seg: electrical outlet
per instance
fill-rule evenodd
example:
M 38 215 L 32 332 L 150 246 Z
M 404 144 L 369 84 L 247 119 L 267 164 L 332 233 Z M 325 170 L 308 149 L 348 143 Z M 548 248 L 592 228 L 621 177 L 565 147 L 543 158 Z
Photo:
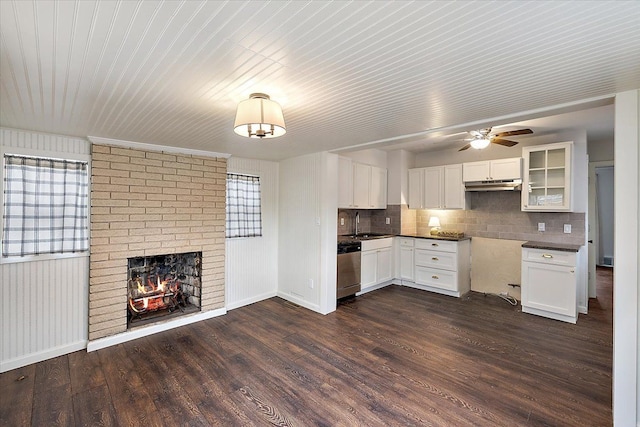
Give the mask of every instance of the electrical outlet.
M 343 226 L 345 225 L 345 220 L 344 218 L 340 218 L 340 225 Z
M 314 287 L 314 281 L 313 279 L 309 279 L 309 288 L 313 289 Z
M 564 233 L 569 234 L 571 233 L 571 228 L 572 228 L 571 224 L 564 224 L 564 229 L 563 227 Z
M 389 217 L 387 217 L 386 220 L 386 225 L 390 225 L 391 221 Z
M 542 223 L 538 223 L 538 231 L 540 232 L 544 232 L 546 227 L 545 228 L 545 223 L 541 222 Z

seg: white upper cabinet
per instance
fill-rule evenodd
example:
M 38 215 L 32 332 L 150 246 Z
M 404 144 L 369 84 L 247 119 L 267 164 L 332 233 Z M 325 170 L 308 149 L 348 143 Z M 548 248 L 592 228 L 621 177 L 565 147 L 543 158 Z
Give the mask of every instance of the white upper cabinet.
M 424 208 L 424 196 L 423 198 L 424 190 L 424 168 L 419 168 L 415 169 L 409 169 L 409 180 L 408 201 L 408 205 L 409 209 L 420 209 Z
M 444 166 L 444 183 L 443 198 L 444 196 L 443 207 L 446 209 L 465 209 L 465 190 L 462 178 L 463 172 L 463 168 L 462 164 L 456 164 L 452 165 L 448 165 Z
M 462 164 L 412 169 L 409 170 L 409 209 L 465 209 L 465 199 L 464 185 L 462 179 Z
M 353 162 L 353 182 L 352 186 L 353 190 L 353 202 L 351 208 L 364 209 L 386 209 L 387 205 L 387 170 L 379 167 Z
M 522 197 L 522 211 L 530 211 L 563 212 L 572 211 L 571 177 L 572 151 L 573 142 L 563 142 L 523 148 L 524 170 Z
M 513 158 L 474 162 L 463 163 L 463 182 L 471 182 L 493 180 L 513 180 L 522 178 L 522 158 Z
M 338 171 L 339 178 L 338 191 L 338 208 L 344 208 L 346 209 L 353 208 L 353 167 L 351 158 L 339 156 Z

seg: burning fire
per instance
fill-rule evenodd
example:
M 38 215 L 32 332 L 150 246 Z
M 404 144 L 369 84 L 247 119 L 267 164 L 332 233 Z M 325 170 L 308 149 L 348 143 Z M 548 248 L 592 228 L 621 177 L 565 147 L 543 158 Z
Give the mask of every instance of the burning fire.
M 144 285 L 141 279 L 136 279 L 130 286 L 132 294 L 129 299 L 129 307 L 136 313 L 141 313 L 160 310 L 171 307 L 172 298 L 180 286 L 180 284 L 177 280 L 172 283 L 168 281 L 161 281 L 159 276 L 157 276 L 155 285 L 149 278 Z

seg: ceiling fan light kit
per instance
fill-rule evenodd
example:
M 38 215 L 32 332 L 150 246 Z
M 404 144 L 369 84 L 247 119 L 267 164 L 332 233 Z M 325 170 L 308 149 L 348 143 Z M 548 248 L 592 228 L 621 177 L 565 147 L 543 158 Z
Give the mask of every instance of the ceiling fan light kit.
M 276 102 L 271 100 L 268 94 L 261 93 L 252 93 L 248 99 L 240 102 L 238 105 L 234 125 L 234 132 L 241 136 L 252 138 L 272 138 L 281 136 L 286 133 L 286 128 L 281 106 Z
M 457 151 L 463 151 L 469 148 L 479 149 L 483 149 L 487 147 L 491 144 L 501 145 L 507 147 L 512 147 L 518 144 L 518 142 L 504 139 L 504 137 L 531 134 L 534 132 L 530 129 L 522 129 L 491 134 L 492 128 L 484 128 L 486 129 L 475 130 L 467 132 L 473 137 L 465 140 L 470 142 Z
M 490 142 L 491 142 L 489 139 L 485 138 L 477 138 L 472 140 L 471 140 L 470 144 L 472 148 L 477 149 L 483 149 L 489 146 Z

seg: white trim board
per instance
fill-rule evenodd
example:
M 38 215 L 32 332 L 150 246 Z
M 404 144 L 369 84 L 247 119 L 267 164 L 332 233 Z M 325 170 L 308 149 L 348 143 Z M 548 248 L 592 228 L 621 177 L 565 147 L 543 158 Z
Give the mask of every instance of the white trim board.
M 52 348 L 18 357 L 4 361 L 0 361 L 0 373 L 6 372 L 15 369 L 32 364 L 60 356 L 80 350 L 84 350 L 87 346 L 87 340 L 81 340 L 74 343 Z
M 136 329 L 119 334 L 91 341 L 87 344 L 87 353 L 108 347 L 126 342 L 172 329 L 223 315 L 227 313 L 227 308 L 222 308 L 200 313 L 181 317 L 173 320 Z
M 94 144 L 118 146 L 128 148 L 169 153 L 181 154 L 199 156 L 218 158 L 228 158 L 232 155 L 228 153 L 222 153 L 203 150 L 199 150 L 169 146 L 160 145 L 130 141 L 107 138 L 91 136 L 87 136 L 88 140 Z

